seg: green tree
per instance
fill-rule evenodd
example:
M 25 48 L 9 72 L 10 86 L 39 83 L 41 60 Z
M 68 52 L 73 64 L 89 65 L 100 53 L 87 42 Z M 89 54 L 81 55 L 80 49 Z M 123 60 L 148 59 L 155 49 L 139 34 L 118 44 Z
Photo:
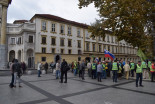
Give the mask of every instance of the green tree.
M 155 9 L 152 4 L 147 0 L 79 0 L 79 8 L 85 7 L 92 3 L 94 3 L 94 5 L 98 10 L 100 18 L 100 20 L 98 20 L 89 27 L 89 33 L 90 31 L 93 35 L 105 37 L 105 33 L 110 33 L 110 35 L 115 36 L 117 37 L 118 41 L 124 40 L 132 45 L 132 46 L 141 48 L 143 52 L 147 52 L 146 47 L 150 46 L 152 45 L 152 41 L 151 34 L 150 36 L 152 22 L 151 22 L 154 18 L 152 15 L 152 13 Z

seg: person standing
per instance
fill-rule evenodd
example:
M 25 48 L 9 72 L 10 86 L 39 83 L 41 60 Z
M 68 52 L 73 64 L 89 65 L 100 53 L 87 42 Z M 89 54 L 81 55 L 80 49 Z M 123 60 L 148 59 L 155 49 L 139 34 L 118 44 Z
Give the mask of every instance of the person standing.
M 12 78 L 11 79 L 11 83 L 9 84 L 10 88 L 13 88 L 14 86 L 14 73 L 13 68 L 14 60 L 16 59 L 13 59 L 11 64 L 10 67 Z
M 26 69 L 26 65 L 24 61 L 22 64 L 23 74 L 25 74 Z
M 47 75 L 48 67 L 48 63 L 46 62 L 44 66 L 44 68 Z
M 112 67 L 113 77 L 113 82 L 117 82 L 117 72 L 119 69 L 119 65 L 116 60 L 112 63 Z
M 66 61 L 65 60 L 64 58 L 63 61 L 61 65 L 61 79 L 60 83 L 63 83 L 63 77 L 65 74 L 65 79 L 64 83 L 67 83 L 67 67 L 68 65 Z
M 101 75 L 103 68 L 101 62 L 99 62 L 99 64 L 97 66 L 97 70 L 98 82 L 101 82 Z
M 75 60 L 74 65 L 74 76 L 78 75 L 77 74 L 77 64 Z
M 61 74 L 60 73 L 60 60 L 58 60 L 56 64 L 56 79 L 60 78 Z
M 155 76 L 155 60 L 153 60 L 151 65 L 150 68 L 151 78 L 151 82 L 154 82 Z
M 87 64 L 88 72 L 88 76 L 91 77 L 92 70 L 91 69 L 91 63 L 89 61 Z
M 22 74 L 21 64 L 19 63 L 17 59 L 15 59 L 15 64 L 14 62 L 12 69 L 13 67 L 14 75 L 14 87 L 16 87 L 16 80 L 18 80 L 19 86 L 19 87 L 23 87 L 20 85 L 21 81 L 20 78 Z
M 126 62 L 124 66 L 125 76 L 128 81 L 129 75 L 130 68 L 129 63 L 129 62 Z
M 140 62 L 139 60 L 137 65 L 135 65 L 136 77 L 136 87 L 138 87 L 138 83 L 139 81 L 139 86 L 142 87 L 143 87 L 142 82 L 142 78 L 143 76 L 142 71 L 143 73 L 142 69 L 141 60 Z M 140 78 L 140 82 L 139 80 Z
M 37 67 L 38 73 L 38 77 L 42 77 L 40 76 L 41 74 L 42 63 L 40 61 L 38 64 L 38 69 Z
M 105 66 L 105 62 L 103 60 L 102 67 L 102 80 L 103 78 L 106 79 L 106 73 Z
M 77 67 L 77 68 L 79 71 L 79 78 L 82 77 L 82 71 L 80 67 L 80 62 L 78 62 Z
M 134 62 L 131 61 L 130 66 L 131 73 L 131 77 L 134 77 L 134 70 L 135 66 Z
M 96 79 L 96 75 L 97 65 L 95 61 L 94 61 L 91 66 L 92 72 L 92 79 Z
M 85 60 L 82 60 L 82 63 L 80 64 L 80 68 L 82 76 L 82 80 L 86 80 L 84 79 L 85 69 Z
M 143 76 L 144 79 L 146 79 L 147 73 L 147 66 L 145 61 L 143 61 L 142 64 Z
M 52 74 L 55 67 L 55 65 L 53 61 L 52 61 L 50 65 L 50 66 L 52 70 Z

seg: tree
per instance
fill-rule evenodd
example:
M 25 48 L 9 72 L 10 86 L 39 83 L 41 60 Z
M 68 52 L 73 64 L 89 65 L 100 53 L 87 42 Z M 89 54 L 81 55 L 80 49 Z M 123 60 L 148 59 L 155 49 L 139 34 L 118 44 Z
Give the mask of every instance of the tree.
M 89 27 L 89 33 L 90 31 L 93 35 L 105 37 L 105 33 L 109 31 L 110 31 L 110 35 L 115 36 L 117 37 L 118 41 L 124 40 L 129 43 L 134 47 L 138 47 L 142 49 L 145 52 L 147 52 L 146 47 L 152 45 L 152 39 L 150 34 L 151 32 L 151 28 L 152 24 L 151 20 L 155 18 L 152 17 L 152 13 L 155 9 L 155 7 L 152 6 L 154 5 L 147 0 L 79 0 L 79 8 L 85 7 L 92 3 L 94 3 L 94 5 L 98 10 L 100 18 L 100 20 L 98 20 Z

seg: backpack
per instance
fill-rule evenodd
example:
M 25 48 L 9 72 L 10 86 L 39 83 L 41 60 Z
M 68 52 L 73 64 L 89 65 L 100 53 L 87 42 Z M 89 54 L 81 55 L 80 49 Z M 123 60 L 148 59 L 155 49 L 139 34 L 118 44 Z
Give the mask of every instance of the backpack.
M 152 64 L 152 69 L 155 69 L 155 64 Z

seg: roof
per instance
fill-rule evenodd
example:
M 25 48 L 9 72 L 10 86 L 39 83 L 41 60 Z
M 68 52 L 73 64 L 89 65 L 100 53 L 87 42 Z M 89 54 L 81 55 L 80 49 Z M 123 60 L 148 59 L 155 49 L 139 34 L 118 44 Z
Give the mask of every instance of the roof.
M 16 20 L 12 23 L 15 24 L 28 22 L 28 20 Z
M 37 17 L 40 18 L 48 19 L 54 21 L 65 23 L 73 25 L 84 28 L 88 28 L 89 25 L 81 23 L 80 23 L 73 21 L 69 20 L 56 16 L 48 14 L 36 14 L 31 18 L 30 22 L 31 21 L 35 18 Z

